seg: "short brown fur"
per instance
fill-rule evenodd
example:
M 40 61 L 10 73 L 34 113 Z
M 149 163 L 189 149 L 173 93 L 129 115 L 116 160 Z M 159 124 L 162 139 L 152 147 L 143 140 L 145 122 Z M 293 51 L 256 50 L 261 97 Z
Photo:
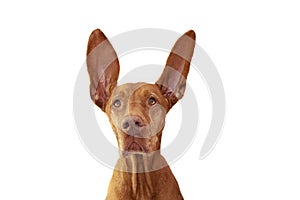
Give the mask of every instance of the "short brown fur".
M 108 189 L 106 200 L 182 200 L 183 198 L 176 180 L 170 168 L 160 152 L 160 147 L 165 117 L 168 112 L 183 96 L 186 84 L 186 80 L 189 70 L 195 44 L 195 34 L 192 30 L 187 32 L 177 40 L 169 56 L 163 73 L 155 84 L 143 83 L 128 83 L 117 87 L 117 81 L 119 73 L 119 63 L 117 55 L 109 41 L 103 33 L 98 28 L 92 32 L 88 42 L 87 55 L 87 65 L 90 78 L 90 95 L 94 103 L 102 109 L 107 115 L 109 119 L 113 130 L 117 139 L 120 152 L 120 158 L 117 163 Z

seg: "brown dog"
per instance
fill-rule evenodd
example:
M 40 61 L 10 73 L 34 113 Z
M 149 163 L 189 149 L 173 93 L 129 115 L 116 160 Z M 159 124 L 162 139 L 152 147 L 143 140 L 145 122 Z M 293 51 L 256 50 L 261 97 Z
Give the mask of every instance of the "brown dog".
M 115 51 L 105 35 L 98 29 L 92 32 L 88 41 L 87 54 L 87 65 L 90 78 L 90 95 L 95 104 L 101 108 L 108 116 L 117 139 L 120 152 L 120 158 L 117 163 L 108 189 L 107 200 L 179 200 L 183 199 L 178 184 L 167 163 L 160 153 L 160 148 L 162 132 L 165 122 L 165 118 L 166 114 L 178 100 L 183 97 L 186 85 L 186 81 L 195 44 L 195 34 L 192 30 L 187 32 L 177 40 L 169 56 L 164 70 L 161 76 L 155 84 L 141 83 L 131 83 L 117 86 L 117 81 L 119 73 L 119 62 Z

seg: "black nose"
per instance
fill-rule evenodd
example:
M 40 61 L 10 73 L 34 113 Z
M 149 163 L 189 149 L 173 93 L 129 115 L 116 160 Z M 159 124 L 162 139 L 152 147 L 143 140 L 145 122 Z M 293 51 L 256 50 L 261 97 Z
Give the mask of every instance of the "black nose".
M 127 132 L 130 128 L 135 129 L 137 129 L 146 125 L 144 124 L 143 120 L 140 117 L 136 116 L 127 116 L 122 122 L 121 126 L 122 126 L 123 131 L 126 131 Z

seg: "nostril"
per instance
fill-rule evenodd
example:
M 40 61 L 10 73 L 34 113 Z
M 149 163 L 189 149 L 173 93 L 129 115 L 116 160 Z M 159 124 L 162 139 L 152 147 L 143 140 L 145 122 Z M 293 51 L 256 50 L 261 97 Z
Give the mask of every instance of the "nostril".
M 134 130 L 136 131 L 145 126 L 145 125 L 142 119 L 136 116 L 127 116 L 129 117 L 124 118 L 121 124 L 121 129 L 126 132 Z
M 129 126 L 129 122 L 124 122 L 122 125 L 123 130 L 124 129 L 127 129 Z
M 136 127 L 143 127 L 144 126 L 142 122 L 138 120 L 137 119 L 134 123 Z
M 141 127 L 141 123 L 139 121 L 135 121 L 135 126 Z

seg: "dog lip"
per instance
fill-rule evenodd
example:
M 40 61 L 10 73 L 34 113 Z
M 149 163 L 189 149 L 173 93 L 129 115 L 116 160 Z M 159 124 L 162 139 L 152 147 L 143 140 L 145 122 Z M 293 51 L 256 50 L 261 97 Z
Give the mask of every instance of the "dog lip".
M 135 138 L 148 138 L 149 136 L 148 130 L 147 127 L 141 127 L 137 128 L 135 127 L 131 127 L 127 130 L 123 130 L 122 132 L 127 135 Z M 131 145 L 131 144 L 132 143 L 128 144 Z M 135 140 L 134 142 L 136 142 Z
M 135 141 L 131 142 L 127 147 L 126 150 L 129 151 L 133 151 L 144 152 L 144 148 L 139 144 L 136 142 Z

